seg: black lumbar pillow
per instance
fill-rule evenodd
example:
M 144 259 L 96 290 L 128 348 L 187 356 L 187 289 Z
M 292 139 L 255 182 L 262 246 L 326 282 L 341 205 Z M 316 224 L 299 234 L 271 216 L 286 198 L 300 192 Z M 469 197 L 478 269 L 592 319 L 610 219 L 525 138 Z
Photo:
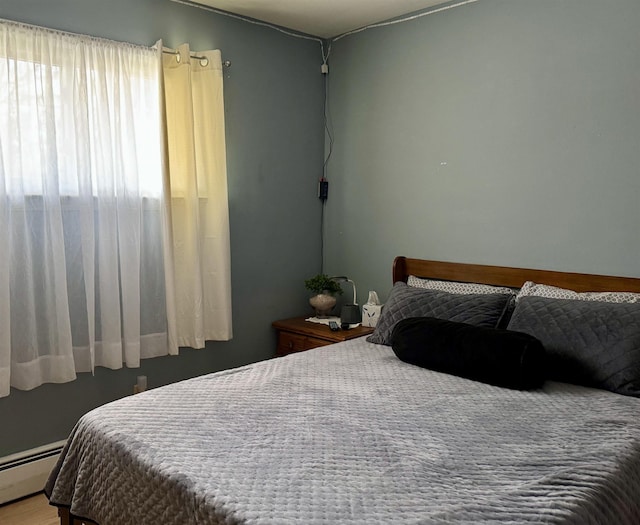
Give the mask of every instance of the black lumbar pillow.
M 503 387 L 518 389 L 530 389 L 540 387 L 544 380 L 544 348 L 537 338 L 521 332 L 476 326 L 463 323 L 428 317 L 402 319 L 395 327 L 392 334 L 392 348 L 398 358 L 410 364 L 475 380 Z

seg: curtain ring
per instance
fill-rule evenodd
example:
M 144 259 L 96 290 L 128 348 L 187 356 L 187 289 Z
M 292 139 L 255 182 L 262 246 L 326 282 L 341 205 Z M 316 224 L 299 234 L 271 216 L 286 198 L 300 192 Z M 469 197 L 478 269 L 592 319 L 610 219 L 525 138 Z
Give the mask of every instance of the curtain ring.
M 208 58 L 205 57 L 200 59 L 200 64 L 202 67 L 206 67 L 207 66 L 209 62 Z

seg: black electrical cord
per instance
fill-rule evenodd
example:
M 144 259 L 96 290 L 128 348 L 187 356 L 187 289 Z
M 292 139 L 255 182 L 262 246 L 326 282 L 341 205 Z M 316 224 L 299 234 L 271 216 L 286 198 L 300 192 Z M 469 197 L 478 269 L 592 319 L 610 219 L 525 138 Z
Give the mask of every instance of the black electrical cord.
M 331 157 L 333 149 L 334 139 L 329 124 L 329 112 L 328 89 L 329 89 L 328 74 L 324 73 L 325 80 L 324 85 L 325 89 L 324 106 L 323 110 L 324 126 L 325 132 L 329 139 L 329 147 L 323 163 L 323 179 L 326 179 L 328 163 Z M 321 247 L 320 251 L 321 265 L 321 269 L 320 273 L 324 274 L 324 247 L 325 243 L 324 230 L 324 214 L 326 203 L 326 198 L 323 198 L 321 206 L 321 218 L 320 225 Z

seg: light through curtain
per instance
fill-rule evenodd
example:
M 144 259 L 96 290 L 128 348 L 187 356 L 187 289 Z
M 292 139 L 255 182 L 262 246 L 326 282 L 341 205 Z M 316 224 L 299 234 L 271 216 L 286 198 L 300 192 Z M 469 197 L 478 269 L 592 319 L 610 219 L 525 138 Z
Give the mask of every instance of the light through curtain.
M 0 20 L 0 236 L 0 396 L 8 395 L 10 386 L 27 390 L 46 382 L 66 382 L 74 379 L 77 372 L 91 371 L 97 366 L 116 368 L 139 366 L 140 359 L 177 352 L 177 346 L 168 333 L 163 239 L 167 236 L 163 196 L 163 167 L 161 103 L 161 63 L 155 49 L 72 35 Z
M 219 50 L 192 53 L 186 43 L 177 48 L 177 54 L 165 54 L 163 64 L 170 181 L 177 340 L 180 346 L 203 348 L 206 340 L 229 340 L 232 336 L 231 313 L 230 252 L 222 70 L 221 55 Z M 162 42 L 156 45 L 162 50 Z

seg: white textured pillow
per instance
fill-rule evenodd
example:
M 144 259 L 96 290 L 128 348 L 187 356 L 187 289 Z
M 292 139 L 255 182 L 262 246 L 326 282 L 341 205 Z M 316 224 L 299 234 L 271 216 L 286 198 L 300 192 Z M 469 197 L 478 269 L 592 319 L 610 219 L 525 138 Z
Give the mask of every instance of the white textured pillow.
M 531 296 L 555 299 L 581 300 L 588 301 L 596 301 L 612 303 L 640 303 L 640 293 L 608 291 L 606 292 L 577 292 L 570 290 L 528 281 L 521 288 L 516 297 L 516 301 L 523 297 Z
M 511 295 L 515 296 L 516 292 L 510 288 L 493 286 L 484 284 L 449 281 L 444 281 L 421 278 L 411 275 L 408 278 L 407 284 L 412 287 L 428 289 L 441 291 L 458 294 L 496 294 Z

